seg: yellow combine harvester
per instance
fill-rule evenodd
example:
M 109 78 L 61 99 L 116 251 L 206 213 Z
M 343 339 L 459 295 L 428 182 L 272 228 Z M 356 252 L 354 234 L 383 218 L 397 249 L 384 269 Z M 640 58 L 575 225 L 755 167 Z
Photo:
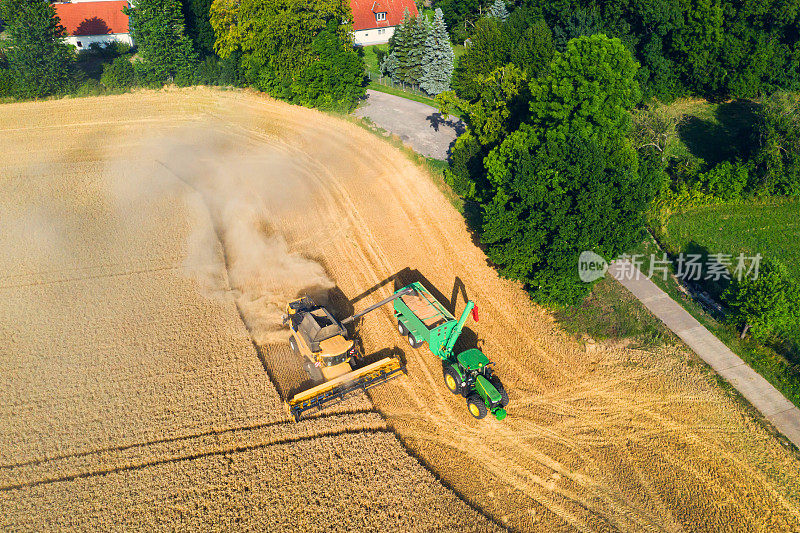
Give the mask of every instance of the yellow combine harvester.
M 389 302 L 402 296 L 406 293 L 402 291 L 340 322 L 325 307 L 317 305 L 307 296 L 289 303 L 284 321 L 291 331 L 289 342 L 293 351 L 303 356 L 305 370 L 316 385 L 296 395 L 288 401 L 289 408 L 296 420 L 300 420 L 302 413 L 311 409 L 321 409 L 327 404 L 339 401 L 348 393 L 358 390 L 363 390 L 385 382 L 405 372 L 405 367 L 397 358 L 388 357 L 363 367 L 353 367 L 359 354 L 354 340 L 349 338 L 345 325 Z

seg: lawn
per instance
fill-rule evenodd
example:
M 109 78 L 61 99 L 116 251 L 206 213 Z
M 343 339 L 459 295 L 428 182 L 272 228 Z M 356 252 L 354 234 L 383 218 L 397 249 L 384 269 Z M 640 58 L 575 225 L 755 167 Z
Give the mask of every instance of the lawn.
M 668 155 L 678 157 L 696 157 L 711 166 L 721 161 L 747 158 L 751 145 L 752 126 L 756 119 L 757 104 L 751 101 L 739 100 L 723 103 L 710 103 L 704 100 L 688 99 L 675 101 L 669 108 L 672 114 L 685 116 L 678 128 L 678 136 L 668 149 Z
M 376 50 L 388 51 L 388 44 L 380 44 L 378 45 L 372 45 L 363 47 L 365 65 L 368 72 L 376 73 L 380 72 Z
M 747 256 L 753 256 L 758 253 L 765 257 L 775 258 L 784 263 L 798 282 L 800 282 L 800 215 L 800 199 L 756 204 L 752 204 L 705 207 L 674 215 L 669 220 L 667 226 L 666 244 L 672 251 L 684 251 L 694 248 L 706 249 L 711 253 L 726 253 L 735 256 L 742 252 Z

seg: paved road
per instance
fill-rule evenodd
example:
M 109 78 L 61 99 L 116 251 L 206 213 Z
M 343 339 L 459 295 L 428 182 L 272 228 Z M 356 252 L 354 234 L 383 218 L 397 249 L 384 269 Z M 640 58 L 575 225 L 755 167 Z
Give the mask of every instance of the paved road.
M 401 140 L 420 154 L 442 160 L 447 159 L 451 145 L 464 130 L 463 121 L 451 116 L 446 122 L 436 108 L 404 98 L 368 89 L 366 103 L 353 112 L 356 116 L 369 118 L 378 126 L 399 136 Z
M 730 383 L 783 434 L 800 448 L 800 410 L 789 401 L 765 379 L 751 368 L 689 313 L 644 275 L 638 272 L 630 263 L 614 262 L 609 266 L 609 274 L 619 281 L 654 314 L 660 319 L 721 376 Z

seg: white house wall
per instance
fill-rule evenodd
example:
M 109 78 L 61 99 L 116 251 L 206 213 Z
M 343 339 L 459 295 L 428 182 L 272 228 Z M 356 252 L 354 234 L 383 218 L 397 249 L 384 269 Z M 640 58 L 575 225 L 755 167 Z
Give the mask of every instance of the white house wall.
M 389 27 L 387 28 L 377 28 L 355 31 L 353 34 L 354 43 L 358 46 L 366 46 L 387 43 L 389 39 L 394 33 L 396 27 Z M 380 30 L 385 30 L 381 33 L 379 33 Z
M 79 50 L 84 50 L 89 48 L 91 44 L 97 43 L 100 44 L 105 44 L 116 41 L 128 44 L 132 46 L 133 45 L 133 41 L 129 33 L 123 34 L 113 34 L 89 36 L 69 36 L 65 38 L 66 42 L 74 46 Z

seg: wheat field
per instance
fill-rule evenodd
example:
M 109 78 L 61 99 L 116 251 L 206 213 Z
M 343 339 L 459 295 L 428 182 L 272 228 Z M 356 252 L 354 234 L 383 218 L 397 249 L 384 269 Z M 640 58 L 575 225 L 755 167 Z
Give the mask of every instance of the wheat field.
M 588 353 L 516 284 L 498 278 L 462 221 L 425 173 L 394 148 L 347 121 L 247 92 L 193 88 L 0 106 L 0 335 L 0 527 L 15 529 L 125 528 L 332 529 L 599 531 L 772 531 L 800 529 L 800 462 L 680 346 L 646 350 L 610 345 Z M 295 425 L 282 402 L 308 384 L 299 361 L 289 349 L 279 318 L 286 300 L 305 293 L 327 298 L 342 318 L 388 295 L 394 287 L 418 279 L 458 313 L 469 298 L 480 308 L 480 322 L 469 322 L 462 345 L 478 345 L 493 361 L 511 396 L 508 419 L 474 421 L 442 384 L 441 363 L 424 348 L 413 350 L 397 334 L 388 306 L 365 317 L 356 325 L 367 354 L 395 355 L 407 362 L 408 376 L 350 398 Z

